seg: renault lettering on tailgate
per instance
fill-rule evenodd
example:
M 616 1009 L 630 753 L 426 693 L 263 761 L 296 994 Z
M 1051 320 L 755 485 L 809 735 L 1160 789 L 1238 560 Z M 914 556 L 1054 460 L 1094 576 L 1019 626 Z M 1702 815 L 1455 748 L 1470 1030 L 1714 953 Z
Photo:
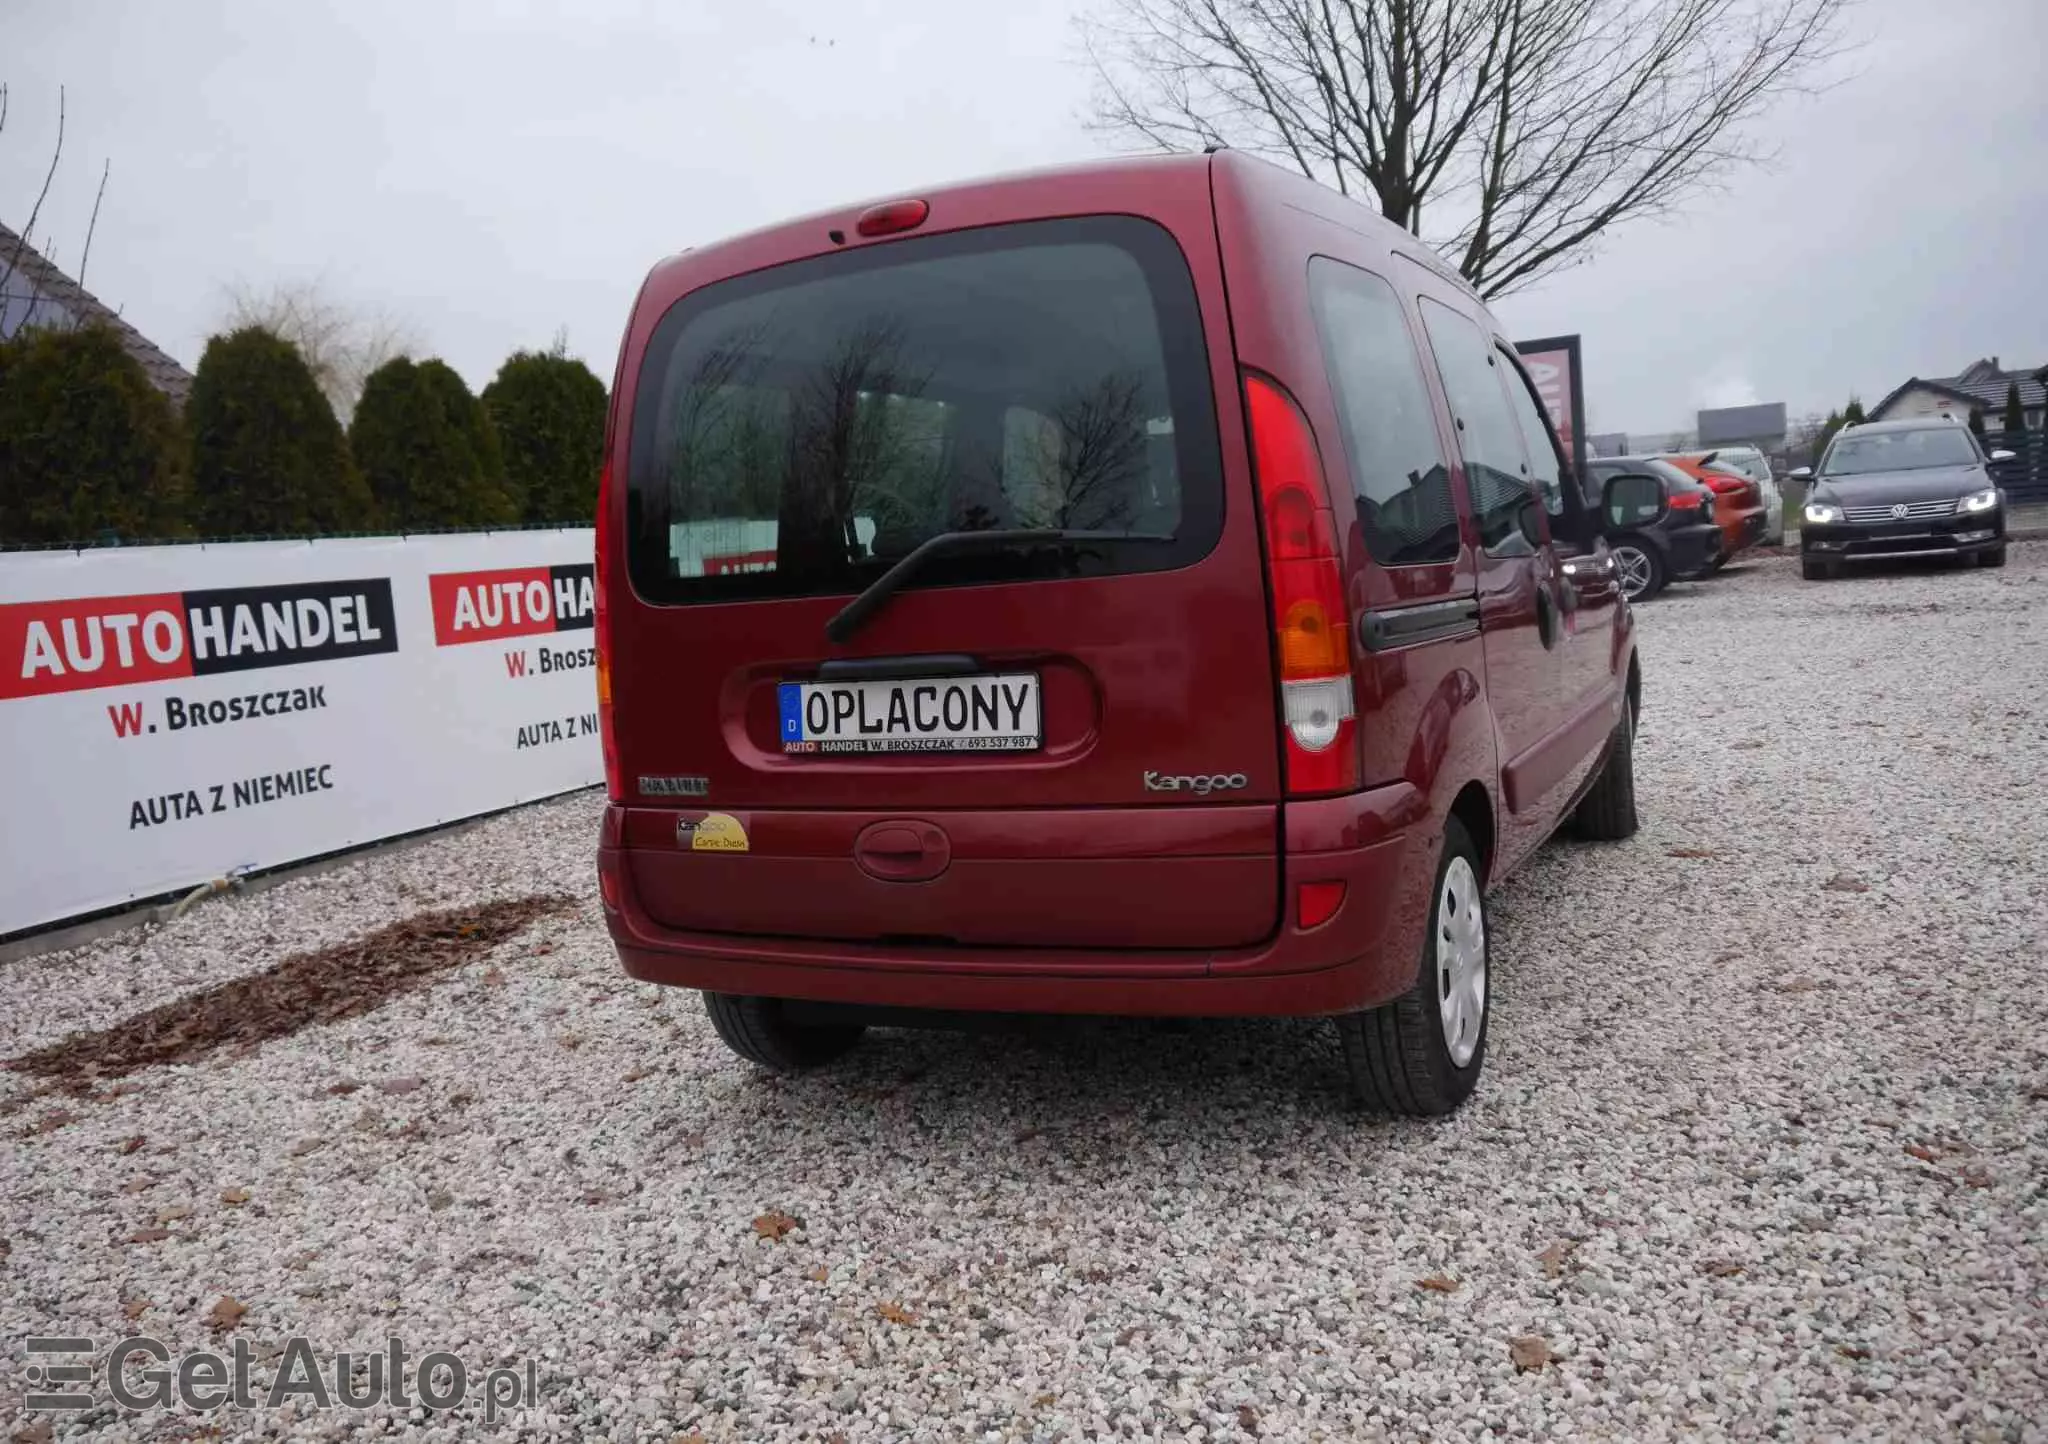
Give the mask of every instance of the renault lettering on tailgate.
M 780 733 L 785 753 L 848 753 L 1035 750 L 1041 745 L 1040 682 L 1035 674 L 1003 674 L 942 678 L 913 678 L 852 682 L 784 682 L 778 688 Z

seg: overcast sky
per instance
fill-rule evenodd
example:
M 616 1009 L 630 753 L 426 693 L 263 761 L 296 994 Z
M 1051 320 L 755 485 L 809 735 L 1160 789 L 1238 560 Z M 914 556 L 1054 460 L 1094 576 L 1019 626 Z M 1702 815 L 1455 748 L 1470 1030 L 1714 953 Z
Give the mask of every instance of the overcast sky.
M 433 0 L 0 0 L 0 73 L 13 95 L 0 146 L 0 222 L 22 226 L 55 141 L 58 84 L 68 87 L 66 154 L 37 233 L 75 273 L 103 160 L 114 167 L 86 278 L 90 288 L 189 365 L 220 318 L 227 287 L 314 280 L 354 307 L 389 312 L 480 387 L 511 349 L 545 346 L 558 327 L 608 381 L 627 305 L 658 256 L 789 215 L 993 171 L 1103 153 L 1083 124 L 1089 80 L 1074 64 L 1073 13 L 1090 0 L 755 0 L 749 4 L 645 0 Z M 1865 0 L 1853 20 L 1866 42 L 1847 80 L 1822 97 L 1787 101 L 1766 125 L 1783 152 L 1774 171 L 1746 173 L 1675 221 L 1616 232 L 1585 265 L 1502 304 L 1512 335 L 1583 334 L 1592 430 L 1684 429 L 1698 406 L 1784 399 L 1797 415 L 1995 354 L 2007 364 L 2048 364 L 2048 5 L 2041 0 Z

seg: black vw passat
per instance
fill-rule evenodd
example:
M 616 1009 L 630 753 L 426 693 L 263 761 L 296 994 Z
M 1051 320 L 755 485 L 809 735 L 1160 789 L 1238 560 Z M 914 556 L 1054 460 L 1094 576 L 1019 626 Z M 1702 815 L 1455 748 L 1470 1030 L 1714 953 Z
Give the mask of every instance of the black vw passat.
M 1790 475 L 1811 480 L 1800 531 L 1803 575 L 1809 580 L 1835 577 L 1849 561 L 1915 557 L 1950 557 L 2001 567 L 2006 557 L 2005 499 L 1988 472 L 1988 461 L 2007 459 L 2011 453 L 1993 452 L 1988 459 L 1967 427 L 1946 419 L 1918 419 L 1847 426 L 1831 440 L 1817 471 L 1801 467 Z

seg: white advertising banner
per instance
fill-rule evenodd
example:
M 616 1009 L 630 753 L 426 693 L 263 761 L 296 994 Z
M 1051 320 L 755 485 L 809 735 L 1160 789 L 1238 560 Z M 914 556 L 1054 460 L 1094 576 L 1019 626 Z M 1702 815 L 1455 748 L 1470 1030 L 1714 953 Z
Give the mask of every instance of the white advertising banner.
M 0 936 L 237 873 L 304 859 L 591 785 L 603 779 L 595 700 L 591 530 L 585 529 L 394 539 L 347 539 L 0 555 L 0 814 L 6 833 L 0 880 Z

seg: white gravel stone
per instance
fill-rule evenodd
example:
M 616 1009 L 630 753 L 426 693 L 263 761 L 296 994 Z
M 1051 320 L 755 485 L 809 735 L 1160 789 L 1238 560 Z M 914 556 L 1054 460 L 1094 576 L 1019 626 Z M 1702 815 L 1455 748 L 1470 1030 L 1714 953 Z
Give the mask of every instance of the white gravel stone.
M 449 1350 L 480 1371 L 532 1359 L 542 1392 L 498 1438 L 921 1440 L 1571 1438 L 2048 1440 L 2048 897 L 2048 547 L 2017 545 L 2005 571 L 1902 573 L 1815 586 L 1768 558 L 1640 609 L 1647 687 L 1638 764 L 1645 830 L 1616 848 L 1556 843 L 1493 900 L 1497 998 L 1487 1079 L 1458 1118 L 1432 1125 L 1354 1118 L 1337 1105 L 1337 1059 L 1325 1024 L 1279 1021 L 1166 1026 L 1085 1021 L 1032 1037 L 883 1033 L 827 1074 L 777 1082 L 728 1057 L 692 997 L 630 982 L 616 966 L 591 892 L 598 799 L 586 794 L 1 972 L 0 1057 L 22 1052 L 433 906 L 557 890 L 584 900 L 416 996 L 237 1055 L 134 1074 L 135 1092 L 83 1103 L 39 1098 L 25 1075 L 0 1075 L 0 1335 L 156 1333 L 178 1351 L 213 1345 L 205 1316 L 223 1294 L 249 1306 L 238 1332 L 263 1351 L 304 1333 L 320 1348 Z M 470 1437 L 476 1409 L 454 1415 L 221 1412 L 202 1422 L 243 1438 Z M 58 1427 L 113 1440 L 188 1435 L 199 1419 L 104 1412 Z M 17 1373 L 0 1385 L 0 1429 L 26 1428 Z M 1552 1362 L 1519 1372 L 1509 1341 L 1543 1337 Z M 777 1243 L 750 1228 L 769 1209 L 802 1221 Z M 160 1243 L 115 1242 L 182 1207 Z M 25 1130 L 59 1104 L 77 1116 L 48 1134 Z

